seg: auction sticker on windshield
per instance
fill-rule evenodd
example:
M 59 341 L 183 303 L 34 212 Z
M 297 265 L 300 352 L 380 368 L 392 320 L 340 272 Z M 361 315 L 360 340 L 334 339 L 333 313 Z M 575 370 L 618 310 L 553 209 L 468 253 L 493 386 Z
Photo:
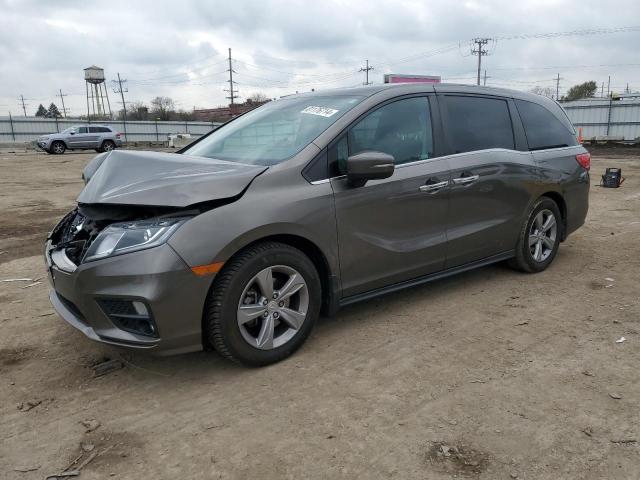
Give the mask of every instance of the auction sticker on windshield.
M 303 113 L 315 115 L 326 117 L 330 117 L 339 111 L 338 110 L 326 107 L 309 106 L 304 109 L 300 112 Z

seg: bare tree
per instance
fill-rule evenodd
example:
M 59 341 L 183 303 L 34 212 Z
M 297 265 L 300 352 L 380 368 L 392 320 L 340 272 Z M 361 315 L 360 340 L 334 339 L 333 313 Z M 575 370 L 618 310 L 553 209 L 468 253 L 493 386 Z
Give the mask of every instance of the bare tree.
M 128 119 L 133 120 L 149 120 L 149 109 L 142 101 L 134 102 L 128 106 L 127 113 Z
M 158 96 L 151 100 L 151 113 L 153 118 L 157 118 L 161 120 L 169 120 L 172 112 L 175 111 L 175 104 L 173 100 L 169 97 Z
M 246 100 L 250 103 L 264 103 L 268 101 L 269 101 L 269 97 L 263 93 L 259 92 L 258 92 L 251 94 Z
M 544 96 L 551 98 L 554 98 L 556 92 L 554 88 L 550 87 L 535 86 L 529 91 L 532 93 Z

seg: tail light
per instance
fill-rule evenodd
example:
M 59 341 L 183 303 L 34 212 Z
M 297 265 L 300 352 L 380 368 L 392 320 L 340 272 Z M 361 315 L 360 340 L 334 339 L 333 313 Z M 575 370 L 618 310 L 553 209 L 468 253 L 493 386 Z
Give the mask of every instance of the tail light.
M 585 152 L 587 153 L 583 153 L 576 155 L 576 160 L 581 166 L 587 170 L 590 170 L 591 156 L 589 152 Z
M 121 133 L 117 133 L 116 136 L 117 139 L 120 139 L 121 135 Z

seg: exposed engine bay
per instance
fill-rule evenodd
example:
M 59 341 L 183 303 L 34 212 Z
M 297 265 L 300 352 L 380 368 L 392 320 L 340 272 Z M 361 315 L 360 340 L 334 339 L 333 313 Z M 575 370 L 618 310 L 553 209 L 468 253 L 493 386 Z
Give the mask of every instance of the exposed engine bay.
M 144 220 L 149 218 L 168 217 L 179 215 L 195 215 L 201 213 L 203 209 L 193 209 L 189 210 L 179 209 L 132 206 L 119 206 L 102 205 L 92 206 L 80 205 L 65 215 L 52 231 L 49 238 L 54 249 L 64 249 L 67 256 L 75 265 L 79 265 L 88 249 L 101 231 L 108 226 L 116 222 Z

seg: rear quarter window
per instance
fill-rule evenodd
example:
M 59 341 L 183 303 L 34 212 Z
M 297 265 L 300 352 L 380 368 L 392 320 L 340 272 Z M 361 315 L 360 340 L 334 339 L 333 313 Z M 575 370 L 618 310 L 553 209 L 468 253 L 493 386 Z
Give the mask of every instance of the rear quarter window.
M 572 131 L 552 113 L 543 106 L 532 102 L 521 100 L 515 100 L 516 106 L 524 127 L 528 145 L 530 150 L 539 150 L 543 149 L 564 147 L 577 145 L 577 139 Z

